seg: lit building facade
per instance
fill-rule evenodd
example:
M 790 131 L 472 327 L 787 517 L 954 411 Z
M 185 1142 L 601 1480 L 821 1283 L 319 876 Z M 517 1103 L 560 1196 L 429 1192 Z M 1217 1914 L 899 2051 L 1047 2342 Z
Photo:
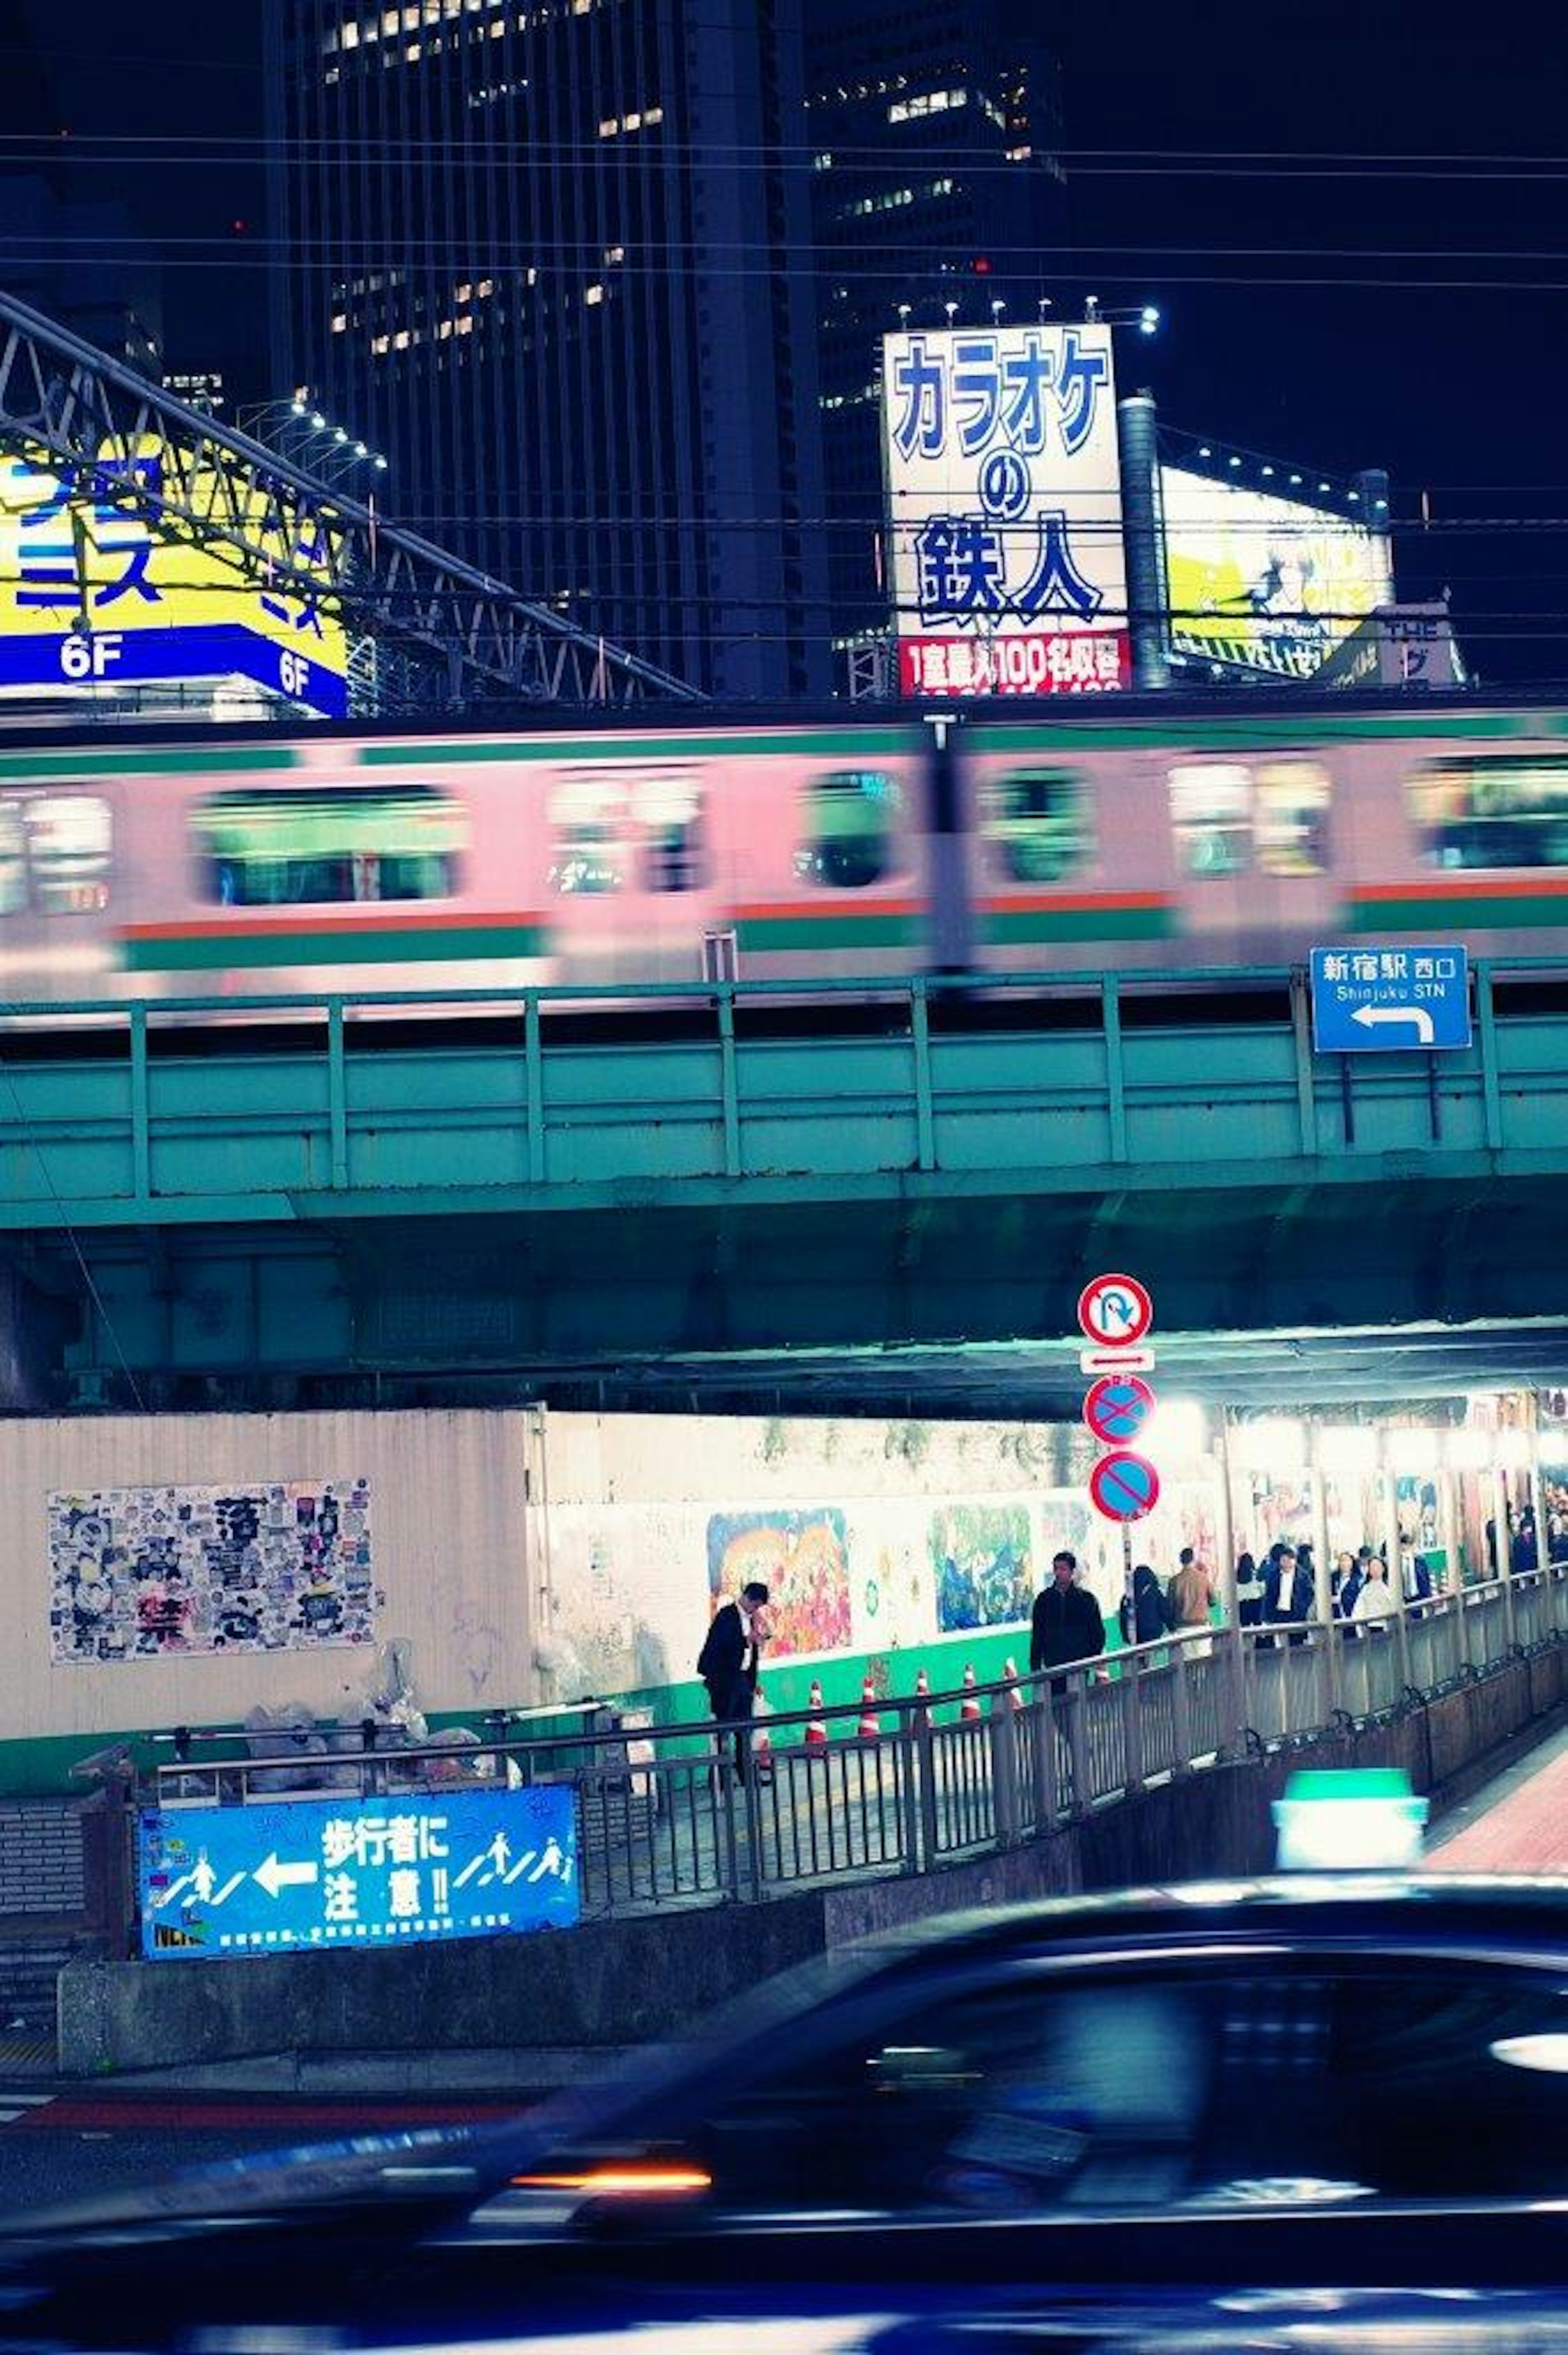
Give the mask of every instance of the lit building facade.
M 763 698 L 821 691 L 829 679 L 819 450 L 799 0 L 268 0 L 273 226 L 285 246 L 273 304 L 273 369 L 388 454 L 384 502 L 401 522 L 720 697 Z

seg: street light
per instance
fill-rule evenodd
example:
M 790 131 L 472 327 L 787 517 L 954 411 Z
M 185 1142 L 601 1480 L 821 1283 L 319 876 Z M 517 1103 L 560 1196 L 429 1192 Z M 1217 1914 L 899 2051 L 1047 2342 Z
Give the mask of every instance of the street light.
M 289 400 L 269 402 L 238 413 L 236 421 L 245 431 L 329 481 L 340 481 L 357 465 L 386 473 L 388 464 L 387 457 L 313 404 L 309 387 L 298 387 Z

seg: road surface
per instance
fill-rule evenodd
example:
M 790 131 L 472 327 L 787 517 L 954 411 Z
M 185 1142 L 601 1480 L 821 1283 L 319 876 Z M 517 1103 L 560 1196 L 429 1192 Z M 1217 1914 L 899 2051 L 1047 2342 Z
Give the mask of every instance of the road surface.
M 444 2103 L 436 2098 L 395 2103 L 383 2099 L 319 2101 L 73 2087 L 21 2078 L 0 2082 L 0 2229 L 11 2224 L 29 2210 L 111 2193 L 171 2173 L 292 2145 L 330 2141 L 356 2133 L 495 2119 L 515 2115 L 524 2102 L 482 2103 L 469 2097 Z

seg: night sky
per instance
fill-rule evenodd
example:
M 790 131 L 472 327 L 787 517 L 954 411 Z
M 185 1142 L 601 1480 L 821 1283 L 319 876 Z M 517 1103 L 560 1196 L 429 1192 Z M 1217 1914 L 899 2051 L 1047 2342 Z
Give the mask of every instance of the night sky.
M 1471 660 L 1485 675 L 1568 677 L 1568 538 L 1542 526 L 1568 510 L 1559 374 L 1568 348 L 1568 160 L 1562 127 L 1561 31 L 1542 8 L 1510 4 L 1488 16 L 1395 0 L 1319 0 L 1307 8 L 1042 3 L 1044 26 L 1063 57 L 1072 251 L 1054 278 L 1064 307 L 1086 290 L 1111 303 L 1158 300 L 1169 325 L 1154 344 L 1129 337 L 1122 386 L 1148 382 L 1171 423 L 1337 474 L 1381 463 L 1393 476 L 1400 589 L 1414 597 L 1452 583 Z M 80 186 L 119 192 L 170 263 L 165 314 L 172 367 L 224 366 L 244 397 L 266 395 L 260 0 L 0 0 L 5 49 L 35 40 L 58 87 L 57 108 L 75 136 L 137 132 L 160 144 L 138 160 L 72 167 Z M 196 159 L 166 144 L 198 133 L 225 144 Z M 1425 492 L 1433 527 L 1415 525 Z

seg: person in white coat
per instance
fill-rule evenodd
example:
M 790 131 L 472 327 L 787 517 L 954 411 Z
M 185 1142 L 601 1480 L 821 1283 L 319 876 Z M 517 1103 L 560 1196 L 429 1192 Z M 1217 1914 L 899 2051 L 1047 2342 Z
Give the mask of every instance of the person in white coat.
M 1354 1603 L 1351 1617 L 1354 1623 L 1360 1625 L 1384 1621 L 1398 1614 L 1399 1604 L 1389 1584 L 1386 1566 L 1380 1558 L 1374 1556 L 1365 1565 L 1365 1577 Z

